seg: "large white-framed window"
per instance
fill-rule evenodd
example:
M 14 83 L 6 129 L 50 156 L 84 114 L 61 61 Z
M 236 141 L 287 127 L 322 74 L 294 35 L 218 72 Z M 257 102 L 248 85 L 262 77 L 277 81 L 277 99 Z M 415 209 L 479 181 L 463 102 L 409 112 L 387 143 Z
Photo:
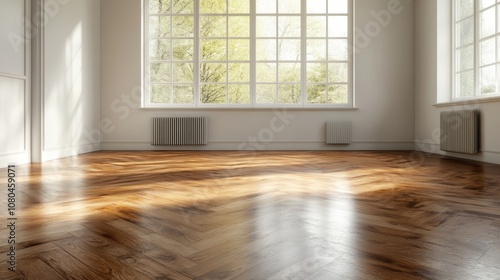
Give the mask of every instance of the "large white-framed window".
M 353 107 L 353 54 L 352 49 L 353 31 L 353 0 L 143 0 L 143 56 L 143 103 L 146 108 L 173 108 L 177 107 L 196 108 L 215 107 L 219 108 L 302 107 Z
M 453 98 L 454 100 L 500 96 L 500 0 L 453 0 L 453 38 L 452 42 L 453 46 Z

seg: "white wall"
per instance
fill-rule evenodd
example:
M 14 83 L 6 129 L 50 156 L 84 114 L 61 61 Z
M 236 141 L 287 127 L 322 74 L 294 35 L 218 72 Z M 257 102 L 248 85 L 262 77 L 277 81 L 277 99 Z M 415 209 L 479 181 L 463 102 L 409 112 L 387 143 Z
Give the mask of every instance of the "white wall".
M 450 0 L 420 0 L 415 2 L 416 14 L 416 71 L 415 75 L 416 89 L 415 97 L 416 119 L 415 126 L 416 148 L 426 152 L 495 163 L 500 164 L 500 118 L 498 113 L 499 101 L 486 103 L 473 102 L 461 104 L 450 103 L 443 106 L 434 106 L 438 101 L 442 103 L 449 100 L 451 95 L 450 52 L 451 29 L 450 20 Z M 482 152 L 478 155 L 466 155 L 444 152 L 439 149 L 439 116 L 441 111 L 461 108 L 472 108 L 481 110 L 481 146 Z
M 45 18 L 48 23 L 44 26 L 43 63 L 42 68 L 43 74 L 42 101 L 41 106 L 42 160 L 47 160 L 75 154 L 98 150 L 100 149 L 100 139 L 98 134 L 92 133 L 100 128 L 100 4 L 100 0 L 72 0 L 70 1 L 45 1 Z
M 398 0 L 358 0 L 356 7 L 356 26 L 363 29 L 368 26 L 371 37 L 359 39 L 362 50 L 356 56 L 356 106 L 358 110 L 344 111 L 324 110 L 288 110 L 294 117 L 284 130 L 273 134 L 272 142 L 260 141 L 258 148 L 272 149 L 414 149 L 414 3 L 409 0 L 401 0 L 401 13 L 393 15 L 388 25 L 377 30 L 380 25 L 370 13 L 388 9 L 387 5 Z M 141 0 L 102 0 L 101 5 L 101 93 L 101 110 L 103 139 L 102 148 L 106 150 L 135 149 L 153 149 L 150 145 L 150 118 L 154 115 L 203 115 L 209 117 L 209 145 L 199 149 L 237 149 L 251 137 L 268 136 L 262 134 L 263 129 L 268 128 L 276 113 L 269 109 L 238 110 L 224 109 L 200 110 L 154 110 L 140 109 L 141 64 Z M 353 121 L 353 144 L 347 147 L 334 147 L 325 145 L 325 121 L 336 119 L 348 119 Z
M 0 168 L 6 167 L 9 164 L 18 164 L 30 162 L 30 74 L 30 47 L 25 43 L 26 31 L 24 18 L 29 15 L 30 1 L 12 0 L 0 0 Z

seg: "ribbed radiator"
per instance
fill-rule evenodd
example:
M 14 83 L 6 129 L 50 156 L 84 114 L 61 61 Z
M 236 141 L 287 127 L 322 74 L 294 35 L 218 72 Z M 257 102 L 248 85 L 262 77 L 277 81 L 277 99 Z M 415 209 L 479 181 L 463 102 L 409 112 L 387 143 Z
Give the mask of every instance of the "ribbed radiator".
M 451 111 L 441 112 L 440 120 L 441 130 L 441 134 L 440 149 L 444 151 L 471 154 L 477 154 L 480 148 L 479 141 L 479 130 L 480 124 L 479 120 L 480 115 L 478 110 L 459 110 L 457 111 Z
M 152 145 L 163 146 L 201 145 L 207 145 L 208 140 L 208 119 L 205 117 L 152 117 Z
M 333 145 L 346 145 L 351 143 L 352 133 L 352 121 L 331 121 L 326 123 L 326 143 Z

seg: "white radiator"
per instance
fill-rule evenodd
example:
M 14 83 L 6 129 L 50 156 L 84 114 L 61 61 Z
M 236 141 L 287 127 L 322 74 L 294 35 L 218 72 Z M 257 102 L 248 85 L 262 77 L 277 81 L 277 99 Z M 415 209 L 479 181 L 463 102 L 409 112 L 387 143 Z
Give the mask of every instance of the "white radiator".
M 471 154 L 477 154 L 479 151 L 479 129 L 480 125 L 479 118 L 480 115 L 478 110 L 460 110 L 456 111 L 451 111 L 441 112 L 440 120 L 441 126 L 441 134 L 440 149 L 444 151 Z
M 207 145 L 208 140 L 208 119 L 205 117 L 152 117 L 152 145 L 163 146 L 172 146 L 195 145 Z
M 352 133 L 352 121 L 331 121 L 326 123 L 326 143 L 334 145 L 346 145 L 351 143 Z

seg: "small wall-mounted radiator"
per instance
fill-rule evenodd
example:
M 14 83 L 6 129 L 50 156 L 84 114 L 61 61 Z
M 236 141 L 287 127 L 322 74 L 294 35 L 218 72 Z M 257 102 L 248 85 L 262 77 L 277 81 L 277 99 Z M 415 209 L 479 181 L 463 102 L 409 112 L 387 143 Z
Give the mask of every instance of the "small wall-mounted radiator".
M 205 117 L 152 117 L 152 145 L 165 146 L 199 145 L 207 145 L 208 140 L 208 119 Z
M 460 110 L 456 111 L 451 111 L 441 112 L 440 120 L 441 126 L 441 134 L 440 149 L 444 151 L 471 154 L 477 154 L 480 148 L 479 141 L 480 114 L 478 110 Z
M 331 121 L 326 123 L 326 143 L 333 145 L 346 145 L 351 143 L 352 133 L 352 121 Z

